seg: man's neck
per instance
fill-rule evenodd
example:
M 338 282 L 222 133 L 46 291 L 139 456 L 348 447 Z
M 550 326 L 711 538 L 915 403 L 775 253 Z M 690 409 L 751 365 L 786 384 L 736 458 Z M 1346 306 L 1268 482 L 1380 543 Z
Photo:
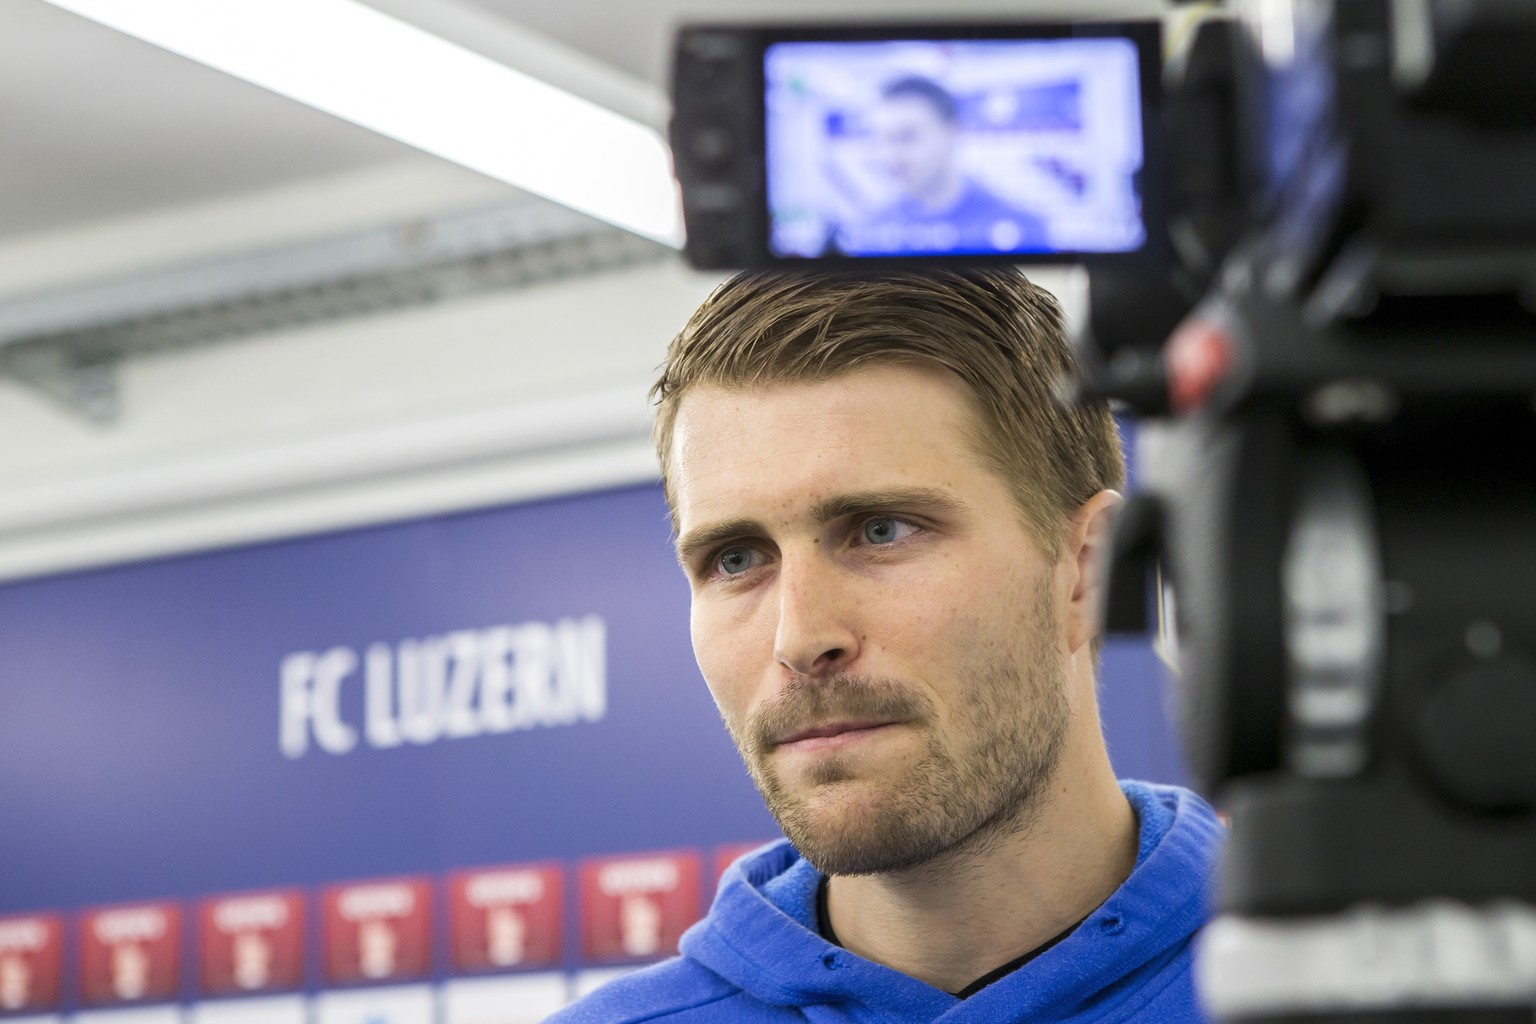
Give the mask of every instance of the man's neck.
M 1101 770 L 1082 772 L 1060 764 L 1056 781 L 1031 810 L 1028 821 L 1009 831 L 997 830 L 925 864 L 900 872 L 863 876 L 834 876 L 828 886 L 828 913 L 833 930 L 846 949 L 947 991 L 957 992 L 984 975 L 1046 943 L 1091 913 L 1125 880 L 1134 865 L 1137 849 L 1136 816 L 1117 784 L 1105 758 Z

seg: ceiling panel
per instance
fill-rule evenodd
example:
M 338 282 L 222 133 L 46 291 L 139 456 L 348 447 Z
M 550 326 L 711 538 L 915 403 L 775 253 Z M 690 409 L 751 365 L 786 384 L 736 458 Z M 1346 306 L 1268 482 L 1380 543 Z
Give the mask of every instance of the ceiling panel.
M 415 154 L 408 147 L 36 0 L 0 0 L 0 166 L 0 238 L 54 229 L 359 169 Z

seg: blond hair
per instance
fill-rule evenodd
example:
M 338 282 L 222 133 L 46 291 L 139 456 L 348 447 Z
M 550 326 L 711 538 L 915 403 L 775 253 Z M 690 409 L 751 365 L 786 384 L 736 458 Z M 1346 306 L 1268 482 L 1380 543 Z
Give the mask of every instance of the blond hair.
M 1124 459 L 1114 419 L 1104 407 L 1068 407 L 1057 399 L 1060 382 L 1078 373 L 1057 300 L 1012 268 L 965 268 L 846 273 L 784 271 L 740 273 L 717 288 L 672 341 L 650 396 L 658 403 L 654 434 L 669 507 L 676 508 L 670 478 L 672 433 L 680 401 L 697 385 L 748 389 L 782 383 L 818 381 L 873 364 L 916 363 L 940 366 L 956 374 L 969 390 L 978 422 L 973 448 L 1006 482 L 1027 526 L 1051 558 L 1059 556 L 1066 519 L 1099 490 L 1124 486 Z

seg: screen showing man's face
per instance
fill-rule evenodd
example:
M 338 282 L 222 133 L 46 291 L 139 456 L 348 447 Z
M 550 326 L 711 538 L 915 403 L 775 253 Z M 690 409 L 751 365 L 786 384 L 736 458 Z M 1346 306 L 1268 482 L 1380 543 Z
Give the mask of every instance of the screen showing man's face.
M 1015 40 L 907 40 L 773 43 L 764 52 L 764 141 L 770 252 L 779 257 L 1050 254 L 1135 252 L 1148 241 L 1141 179 L 1144 162 L 1138 48 L 1130 38 L 1060 38 Z

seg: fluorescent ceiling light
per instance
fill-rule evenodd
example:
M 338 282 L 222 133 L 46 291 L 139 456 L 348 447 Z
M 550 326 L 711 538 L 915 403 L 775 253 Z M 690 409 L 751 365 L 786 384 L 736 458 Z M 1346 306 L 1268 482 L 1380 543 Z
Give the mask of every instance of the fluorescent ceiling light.
M 683 231 L 667 146 L 658 131 L 352 0 L 47 0 L 60 7 L 397 140 L 663 243 L 680 246 Z

